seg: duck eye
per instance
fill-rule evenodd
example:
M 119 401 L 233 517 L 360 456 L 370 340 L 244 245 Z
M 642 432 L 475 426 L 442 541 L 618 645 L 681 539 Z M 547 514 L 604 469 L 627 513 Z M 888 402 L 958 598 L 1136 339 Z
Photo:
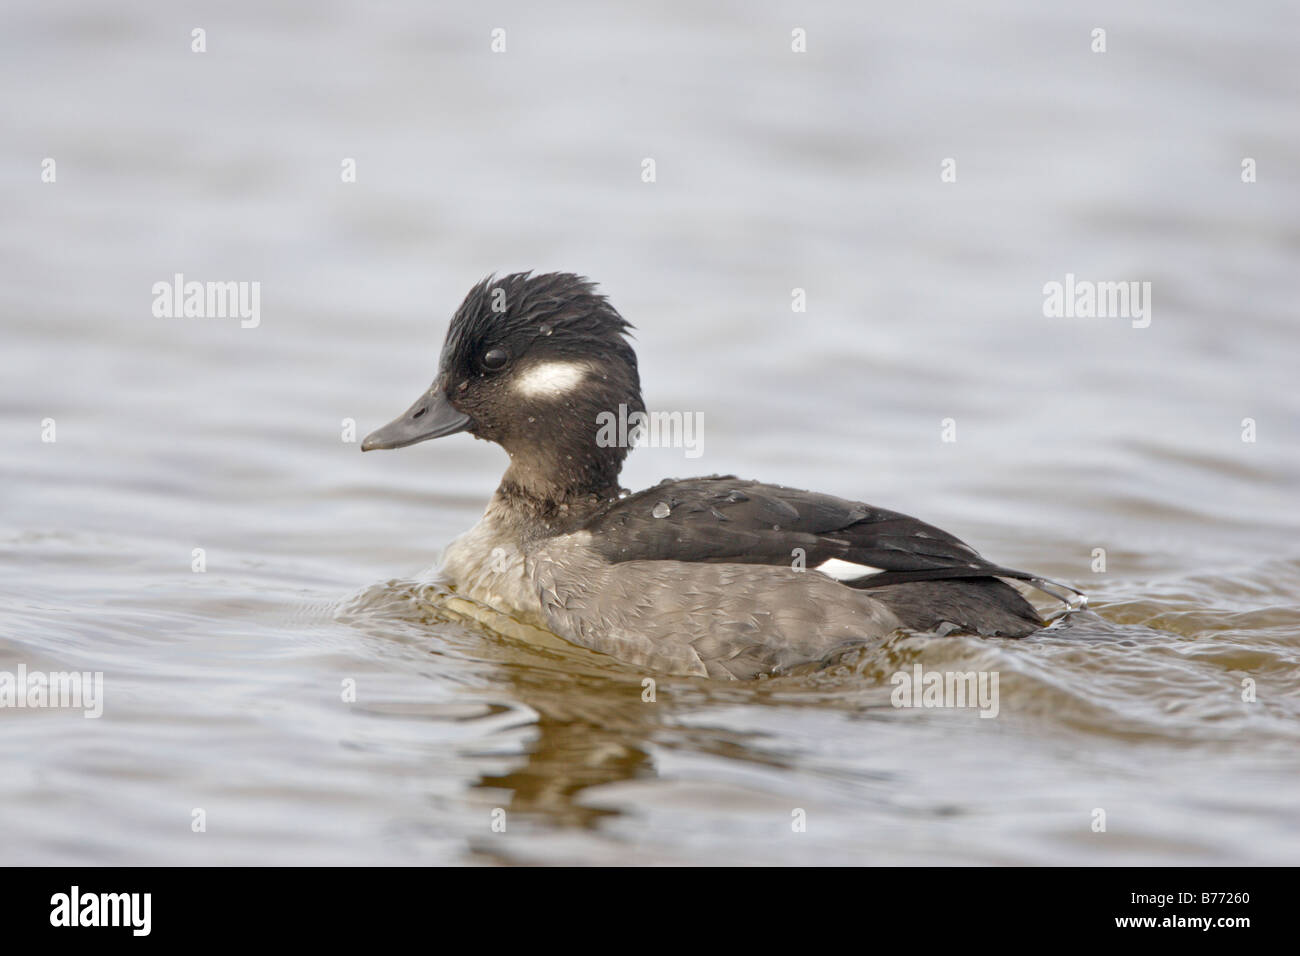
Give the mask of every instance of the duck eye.
M 507 364 L 509 356 L 505 349 L 493 348 L 484 353 L 481 358 L 481 365 L 486 369 L 492 371 L 500 370 Z

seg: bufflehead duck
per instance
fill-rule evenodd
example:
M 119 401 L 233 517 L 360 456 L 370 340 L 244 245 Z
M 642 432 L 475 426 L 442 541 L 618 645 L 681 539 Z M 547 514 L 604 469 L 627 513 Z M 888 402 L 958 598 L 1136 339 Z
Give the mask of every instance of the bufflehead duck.
M 479 524 L 447 546 L 442 569 L 459 594 L 582 646 L 658 672 L 743 680 L 822 660 L 853 645 L 877 642 L 899 629 L 1016 637 L 1033 633 L 1045 623 L 1017 590 L 999 578 L 1025 581 L 1065 603 L 1067 610 L 1082 605 L 1082 595 L 1071 588 L 989 562 L 952 535 L 909 516 L 837 497 L 724 476 L 670 480 L 629 496 L 617 482 L 628 448 L 597 439 L 602 411 L 644 412 L 636 356 L 626 337 L 631 327 L 591 282 L 576 275 L 520 273 L 485 279 L 471 290 L 451 321 L 433 384 L 402 416 L 364 438 L 361 451 L 397 448 L 463 431 L 503 446 L 511 461 Z

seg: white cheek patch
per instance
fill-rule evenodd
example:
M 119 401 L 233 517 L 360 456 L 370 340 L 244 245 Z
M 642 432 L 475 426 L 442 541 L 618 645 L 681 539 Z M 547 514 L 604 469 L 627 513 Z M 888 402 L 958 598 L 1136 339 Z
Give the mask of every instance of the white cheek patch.
M 577 388 L 587 376 L 588 368 L 584 363 L 565 361 L 548 361 L 531 365 L 518 375 L 514 383 L 514 389 L 522 395 L 528 397 L 565 394 Z
M 818 565 L 814 569 L 838 581 L 847 581 L 856 579 L 864 576 L 881 572 L 881 568 L 845 561 L 835 558 L 830 558 Z

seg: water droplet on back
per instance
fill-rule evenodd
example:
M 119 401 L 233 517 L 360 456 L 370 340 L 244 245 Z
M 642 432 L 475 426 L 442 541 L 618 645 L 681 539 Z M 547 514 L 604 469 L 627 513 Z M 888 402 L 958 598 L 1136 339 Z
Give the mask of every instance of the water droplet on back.
M 663 518 L 668 516 L 671 510 L 670 506 L 664 502 L 658 502 L 651 511 L 654 518 Z

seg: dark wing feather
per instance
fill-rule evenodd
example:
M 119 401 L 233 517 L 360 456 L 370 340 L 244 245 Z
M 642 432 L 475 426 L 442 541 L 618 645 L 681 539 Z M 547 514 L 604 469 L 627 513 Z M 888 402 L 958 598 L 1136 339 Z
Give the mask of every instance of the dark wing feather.
M 722 476 L 668 481 L 610 504 L 583 526 L 594 535 L 593 545 L 607 561 L 666 560 L 791 565 L 795 548 L 803 548 L 807 569 L 833 558 L 883 570 L 845 583 L 856 588 L 956 578 L 1004 577 L 1038 583 L 1039 579 L 1029 573 L 994 565 L 953 535 L 909 516 L 832 496 Z

